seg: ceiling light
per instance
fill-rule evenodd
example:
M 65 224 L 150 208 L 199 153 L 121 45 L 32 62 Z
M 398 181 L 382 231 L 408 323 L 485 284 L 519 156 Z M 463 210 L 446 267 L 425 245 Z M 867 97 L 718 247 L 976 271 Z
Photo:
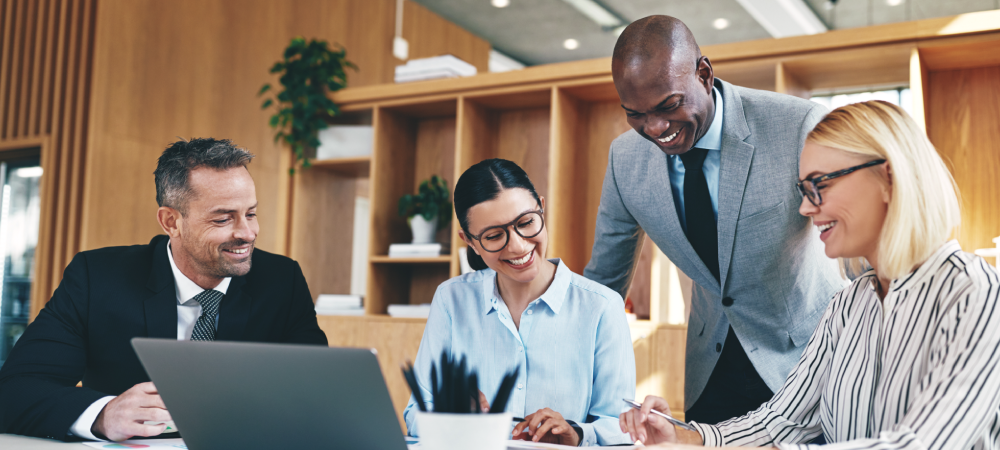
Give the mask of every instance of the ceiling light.
M 33 178 L 40 177 L 43 173 L 42 167 L 36 167 L 32 167 L 20 168 L 15 171 L 17 177 L 24 178 Z
M 607 8 L 595 0 L 562 0 L 571 5 L 581 13 L 599 25 L 608 32 L 626 23 L 621 17 L 607 9 Z
M 615 28 L 611 31 L 616 35 L 614 36 L 620 36 L 627 27 L 627 25 L 622 25 L 620 26 Z
M 713 27 L 716 29 L 721 30 L 726 28 L 729 26 L 729 22 L 727 19 L 723 18 L 718 18 L 713 21 Z
M 886 0 L 886 3 L 890 6 L 897 6 L 904 2 L 902 1 L 904 0 Z
M 807 4 L 805 0 L 736 0 L 771 36 L 777 38 L 822 33 L 828 31 L 826 25 L 821 21 Z M 837 0 L 829 0 L 835 4 Z
M 575 39 L 570 38 L 564 41 L 563 45 L 566 49 L 570 50 L 574 50 L 578 48 L 579 46 L 579 42 Z
M 493 6 L 497 8 L 503 8 L 509 6 L 510 2 L 510 0 L 491 0 L 492 7 Z

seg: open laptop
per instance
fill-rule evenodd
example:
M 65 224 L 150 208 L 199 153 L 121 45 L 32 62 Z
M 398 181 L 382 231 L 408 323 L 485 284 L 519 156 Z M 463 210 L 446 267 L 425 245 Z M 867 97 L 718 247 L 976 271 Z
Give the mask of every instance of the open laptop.
M 132 344 L 146 371 L 156 386 L 187 447 L 192 450 L 317 448 L 406 450 L 407 446 L 373 350 L 299 345 L 230 342 L 199 342 L 162 339 L 134 338 Z

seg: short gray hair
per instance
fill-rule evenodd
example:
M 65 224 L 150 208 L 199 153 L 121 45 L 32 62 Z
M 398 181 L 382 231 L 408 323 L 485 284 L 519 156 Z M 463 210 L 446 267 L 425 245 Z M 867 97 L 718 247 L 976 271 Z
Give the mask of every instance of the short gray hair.
M 189 175 L 192 170 L 202 167 L 223 170 L 239 167 L 244 167 L 253 159 L 254 155 L 238 147 L 228 139 L 197 138 L 189 140 L 180 140 L 167 147 L 160 157 L 154 174 L 156 187 L 156 199 L 159 206 L 166 206 L 179 210 L 182 214 L 186 213 L 185 209 L 191 190 L 189 183 Z

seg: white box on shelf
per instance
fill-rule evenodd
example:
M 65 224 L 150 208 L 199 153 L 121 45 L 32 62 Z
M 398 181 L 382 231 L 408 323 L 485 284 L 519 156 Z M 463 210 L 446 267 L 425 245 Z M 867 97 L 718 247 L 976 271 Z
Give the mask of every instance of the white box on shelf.
M 317 299 L 316 304 L 316 310 L 325 309 L 363 308 L 363 296 L 357 295 L 320 294 Z
M 370 156 L 373 148 L 373 127 L 369 125 L 332 125 L 327 128 L 319 131 L 318 136 L 321 145 L 316 149 L 316 160 L 348 158 Z
M 364 308 L 338 308 L 322 309 L 316 308 L 316 315 L 329 316 L 363 316 L 365 313 Z
M 396 243 L 398 244 L 390 244 L 388 257 L 429 257 L 440 256 L 445 247 L 439 243 L 425 244 Z
M 399 304 L 392 304 L 388 306 L 388 314 L 392 317 L 419 318 L 427 318 L 430 312 L 431 306 L 430 304 L 407 305 Z

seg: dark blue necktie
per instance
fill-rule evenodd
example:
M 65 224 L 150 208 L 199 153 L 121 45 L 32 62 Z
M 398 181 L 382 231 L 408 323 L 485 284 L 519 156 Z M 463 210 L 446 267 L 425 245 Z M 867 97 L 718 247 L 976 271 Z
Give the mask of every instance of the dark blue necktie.
M 718 245 L 717 226 L 703 166 L 708 150 L 693 148 L 680 156 L 685 168 L 684 181 L 684 199 L 686 222 L 686 235 L 693 248 L 714 276 L 716 280 L 720 280 L 718 256 Z
M 215 323 L 218 313 L 219 304 L 224 295 L 220 292 L 213 289 L 208 289 L 193 297 L 202 307 L 202 313 L 196 323 L 191 336 L 191 341 L 215 341 L 216 327 Z

